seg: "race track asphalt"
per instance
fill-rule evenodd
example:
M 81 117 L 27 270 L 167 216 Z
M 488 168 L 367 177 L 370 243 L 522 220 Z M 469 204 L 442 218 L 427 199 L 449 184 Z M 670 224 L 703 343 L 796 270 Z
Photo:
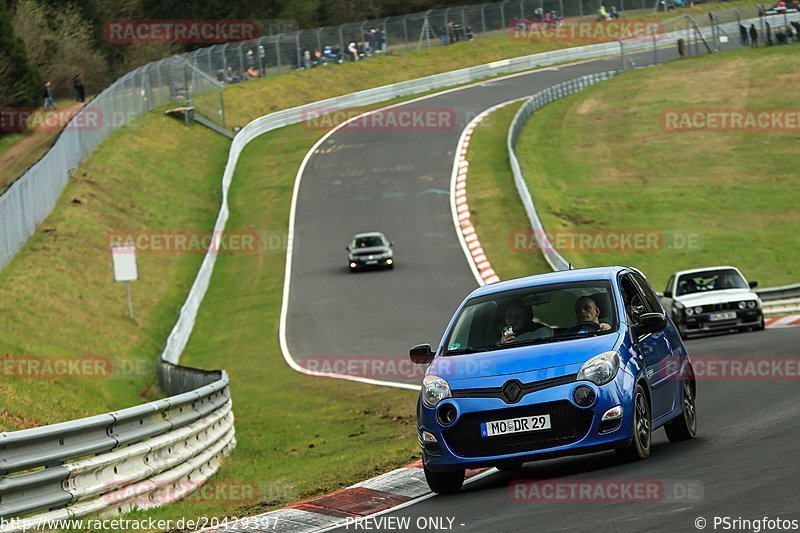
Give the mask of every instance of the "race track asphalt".
M 618 57 L 530 72 L 405 104 L 397 110 L 441 112 L 443 117 L 430 127 L 401 129 L 374 127 L 345 127 L 330 135 L 311 156 L 303 172 L 297 197 L 291 275 L 286 324 L 286 343 L 292 358 L 303 367 L 340 373 L 367 373 L 363 377 L 418 384 L 421 375 L 402 366 L 397 374 L 383 375 L 384 366 L 371 364 L 376 358 L 405 363 L 410 346 L 425 342 L 437 347 L 449 318 L 462 299 L 477 286 L 459 242 L 451 216 L 449 193 L 454 151 L 463 128 L 480 112 L 498 103 L 529 95 L 563 81 L 620 67 Z M 345 247 L 355 233 L 379 230 L 395 243 L 395 270 L 348 272 Z M 643 65 L 649 57 L 646 53 L 637 61 Z
M 800 463 L 798 459 L 800 390 L 797 379 L 713 379 L 708 371 L 705 378 L 699 378 L 697 396 L 698 436 L 689 442 L 670 444 L 662 429 L 654 432 L 651 456 L 643 462 L 624 463 L 614 451 L 528 463 L 519 471 L 494 474 L 464 487 L 461 493 L 453 496 L 437 496 L 388 515 L 411 518 L 411 523 L 429 517 L 454 517 L 454 531 L 596 531 L 603 532 L 698 531 L 694 521 L 701 517 L 707 521 L 706 531 L 714 531 L 714 516 L 758 520 L 767 517 L 800 521 Z M 713 356 L 743 360 L 782 357 L 794 362 L 795 368 L 800 357 L 800 328 L 786 328 L 689 340 L 685 346 L 696 360 Z M 659 498 L 642 498 L 628 503 L 575 501 L 559 497 L 550 502 L 536 501 L 532 496 L 549 494 L 542 485 L 515 492 L 516 483 L 551 481 L 550 491 L 560 483 L 562 491 L 584 486 L 601 494 L 612 494 L 610 482 L 620 484 L 640 480 L 650 480 L 646 486 L 655 487 Z M 723 531 L 721 523 L 715 531 Z
M 475 115 L 497 103 L 532 94 L 551 85 L 586 74 L 617 68 L 619 60 L 614 58 L 537 71 L 405 104 L 404 108 L 449 110 L 456 119 L 455 127 L 442 131 L 382 131 L 348 128 L 335 132 L 313 153 L 302 176 L 297 205 L 286 337 L 291 356 L 302 364 L 310 358 L 362 361 L 378 358 L 405 360 L 410 346 L 421 341 L 437 345 L 455 307 L 477 284 L 464 256 L 453 225 L 448 194 L 455 148 L 462 129 Z M 697 531 L 696 520 L 702 516 L 709 531 L 714 531 L 714 517 L 759 519 L 764 517 L 800 520 L 800 463 L 798 459 L 800 390 L 797 380 L 699 379 L 698 383 L 698 438 L 685 443 L 669 444 L 662 430 L 655 432 L 651 457 L 643 462 L 625 463 L 612 452 L 529 463 L 517 472 L 494 474 L 467 485 L 459 495 L 434 497 L 384 515 L 409 518 L 452 517 L 454 531 Z M 567 502 L 515 501 L 508 486 L 516 480 L 547 480 L 574 482 L 652 480 L 664 487 L 660 500 L 643 502 Z M 756 357 L 800 357 L 800 329 L 789 328 L 689 340 L 686 345 L 693 356 Z M 347 271 L 345 247 L 354 233 L 380 230 L 396 243 L 396 269 L 352 274 Z M 368 376 L 404 382 L 419 382 L 419 376 Z M 636 63 L 644 65 L 648 57 L 639 55 Z

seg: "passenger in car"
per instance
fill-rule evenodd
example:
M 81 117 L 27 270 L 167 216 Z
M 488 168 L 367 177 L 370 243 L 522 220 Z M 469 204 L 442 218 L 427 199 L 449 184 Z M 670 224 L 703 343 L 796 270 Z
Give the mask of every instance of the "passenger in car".
M 518 341 L 529 340 L 537 338 L 552 337 L 553 333 L 552 329 L 534 320 L 533 312 L 530 306 L 519 303 L 513 303 L 506 308 L 505 313 L 505 325 L 512 327 L 512 333 L 503 332 L 499 343 L 504 344 Z
M 589 296 L 583 296 L 577 299 L 575 306 L 576 319 L 581 322 L 593 322 L 599 325 L 599 331 L 605 331 L 610 329 L 610 325 L 599 320 L 600 314 L 600 308 L 595 300 Z

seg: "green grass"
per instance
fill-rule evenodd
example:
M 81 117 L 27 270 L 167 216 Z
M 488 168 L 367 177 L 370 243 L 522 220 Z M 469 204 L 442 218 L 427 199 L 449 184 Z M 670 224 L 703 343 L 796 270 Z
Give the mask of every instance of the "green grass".
M 186 127 L 181 123 L 153 113 L 111 135 L 73 175 L 54 210 L 12 262 L 0 272 L 0 323 L 4 324 L 0 342 L 0 357 L 4 360 L 36 357 L 57 358 L 101 357 L 113 359 L 121 373 L 74 379 L 24 379 L 17 370 L 3 376 L 0 385 L 0 429 L 5 431 L 35 426 L 101 413 L 136 404 L 153 397 L 155 360 L 172 326 L 202 259 L 201 255 L 150 254 L 137 256 L 140 280 L 131 284 L 135 320 L 127 318 L 124 285 L 113 282 L 110 253 L 103 238 L 107 230 L 196 230 L 212 229 L 219 203 L 219 183 L 230 141 L 199 126 Z
M 538 39 L 513 39 L 507 31 L 498 31 L 471 41 L 464 41 L 447 46 L 438 46 L 375 56 L 359 62 L 319 67 L 309 70 L 286 71 L 266 77 L 228 86 L 224 94 L 227 128 L 244 125 L 255 118 L 273 112 L 357 91 L 514 57 L 518 57 L 563 48 L 593 44 L 598 41 Z M 707 12 L 725 13 L 724 20 L 730 19 L 734 8 L 740 8 L 745 16 L 754 10 L 752 0 L 738 0 L 733 2 L 703 4 L 691 9 L 687 8 L 665 13 L 653 13 L 650 9 L 625 12 L 624 17 L 641 17 L 663 19 L 671 19 L 683 14 L 694 16 L 700 26 L 708 25 Z M 217 111 L 219 94 L 212 92 L 195 96 L 193 101 L 197 109 Z M 664 31 L 673 31 L 686 25 L 664 26 Z M 583 21 L 591 21 L 595 16 L 588 12 Z
M 776 47 L 769 49 L 745 50 L 670 63 L 657 68 L 630 72 L 543 108 L 523 129 L 517 152 L 544 225 L 548 231 L 656 233 L 665 237 L 657 252 L 639 249 L 632 252 L 603 253 L 599 250 L 564 249 L 562 254 L 576 266 L 627 264 L 641 268 L 660 289 L 670 274 L 678 269 L 720 264 L 735 264 L 764 287 L 797 282 L 800 277 L 800 182 L 797 177 L 797 148 L 800 132 L 666 131 L 661 124 L 661 111 L 679 109 L 797 109 L 795 95 L 783 88 L 797 86 L 800 73 L 785 66 L 798 53 L 794 47 Z M 696 247 L 667 249 L 674 235 L 697 235 Z
M 280 110 L 362 90 L 490 62 L 507 58 L 527 55 L 586 43 L 544 42 L 515 40 L 505 33 L 468 42 L 464 41 L 443 47 L 439 46 L 412 51 L 373 57 L 362 61 L 288 72 L 229 86 L 224 92 L 226 123 L 229 128 L 237 125 L 242 126 L 257 117 Z M 206 93 L 195 98 L 194 103 L 201 109 L 217 109 L 218 93 Z
M 0 194 L 7 189 L 15 179 L 21 176 L 23 172 L 37 161 L 47 152 L 54 141 L 57 134 L 56 132 L 37 135 L 35 139 L 24 151 L 20 150 L 17 154 L 0 169 Z M 0 153 L 7 152 L 24 140 L 32 136 L 32 132 L 27 132 L 21 133 L 16 133 L 0 136 Z
M 27 132 L 13 133 L 9 133 L 0 135 L 0 153 L 5 151 L 25 138 L 29 136 L 31 132 L 25 131 Z
M 473 132 L 468 149 L 469 171 L 467 181 L 467 195 L 472 220 L 482 246 L 494 270 L 501 279 L 506 279 L 546 272 L 551 270 L 541 254 L 536 249 L 522 253 L 513 246 L 515 233 L 529 234 L 529 221 L 517 194 L 513 176 L 507 158 L 506 140 L 510 123 L 522 102 L 506 106 L 494 112 L 481 122 Z
M 238 445 L 213 482 L 228 485 L 257 483 L 261 492 L 256 502 L 208 501 L 200 497 L 147 513 L 164 518 L 254 514 L 304 498 L 340 488 L 419 459 L 414 427 L 415 392 L 386 388 L 333 379 L 304 376 L 289 368 L 280 353 L 278 330 L 286 258 L 283 249 L 259 255 L 220 255 L 192 336 L 180 363 L 192 366 L 224 368 L 230 375 Z M 243 152 L 231 188 L 231 228 L 263 230 L 284 236 L 288 228 L 290 201 L 296 173 L 307 150 L 324 132 L 304 129 L 300 124 L 265 134 L 248 145 Z
M 38 132 L 34 141 L 29 144 L 24 151 L 20 151 L 12 157 L 2 159 L 3 165 L 0 166 L 0 194 L 29 167 L 37 161 L 47 152 L 57 136 L 58 132 Z M 5 153 L 33 135 L 33 130 L 29 129 L 24 132 L 16 133 L 8 133 L 0 135 L 0 157 Z M 75 104 L 75 102 L 60 99 L 56 104 L 56 110 L 62 110 Z

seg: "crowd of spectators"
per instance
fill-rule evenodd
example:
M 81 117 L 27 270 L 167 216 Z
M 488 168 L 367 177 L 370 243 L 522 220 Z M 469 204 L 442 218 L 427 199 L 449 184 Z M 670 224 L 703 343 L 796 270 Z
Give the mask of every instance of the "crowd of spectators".
M 781 26 L 777 30 L 773 30 L 769 22 L 765 21 L 760 31 L 754 23 L 748 28 L 740 24 L 739 28 L 740 32 L 740 42 L 742 46 L 758 47 L 762 43 L 768 46 L 794 43 L 800 43 L 800 23 L 793 21 L 789 22 L 789 26 Z
M 358 61 L 387 51 L 387 42 L 385 32 L 377 27 L 363 33 L 361 40 L 347 42 L 343 50 L 339 44 L 327 44 L 319 48 L 305 48 L 294 53 L 287 53 L 286 64 L 295 69 L 309 69 L 326 64 Z M 225 84 L 238 83 L 253 78 L 263 77 L 267 73 L 268 59 L 263 44 L 256 47 L 250 48 L 245 53 L 244 66 L 239 65 L 240 61 L 234 61 L 234 65 L 222 66 L 217 70 L 217 80 Z

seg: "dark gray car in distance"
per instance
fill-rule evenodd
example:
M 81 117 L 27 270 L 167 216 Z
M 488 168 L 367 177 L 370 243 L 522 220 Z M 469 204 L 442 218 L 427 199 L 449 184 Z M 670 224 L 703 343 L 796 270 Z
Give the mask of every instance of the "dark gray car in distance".
M 354 236 L 351 242 L 346 248 L 348 252 L 348 267 L 351 272 L 367 268 L 387 268 L 392 269 L 394 266 L 393 245 L 381 232 L 371 232 L 367 233 L 361 233 Z

